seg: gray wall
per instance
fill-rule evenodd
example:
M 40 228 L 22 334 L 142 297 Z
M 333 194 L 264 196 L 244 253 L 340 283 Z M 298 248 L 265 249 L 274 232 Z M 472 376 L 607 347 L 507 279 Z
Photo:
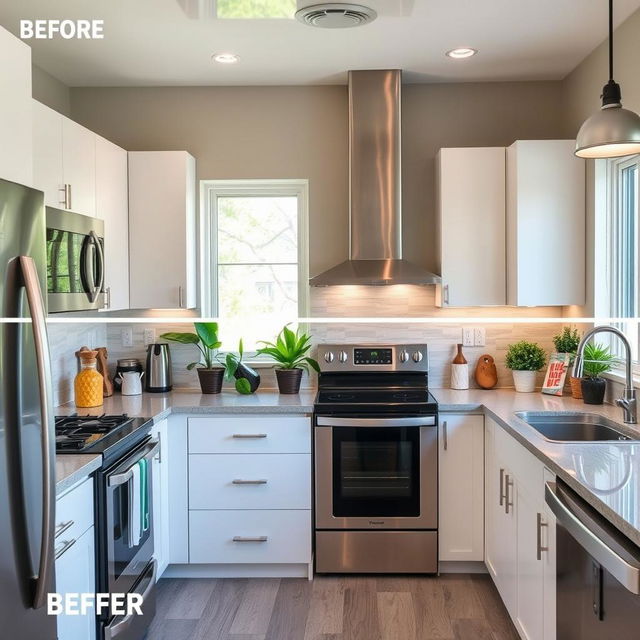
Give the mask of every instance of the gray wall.
M 36 65 L 32 65 L 32 97 L 66 116 L 70 116 L 71 110 L 71 96 L 69 87 Z
M 314 275 L 348 257 L 348 188 L 347 89 L 343 86 L 312 87 L 85 88 L 71 88 L 71 118 L 129 150 L 186 149 L 197 158 L 198 179 L 303 178 L 310 179 L 310 274 Z M 505 146 L 520 138 L 556 138 L 563 134 L 563 114 L 558 99 L 558 82 L 525 82 L 521 83 L 488 83 L 405 85 L 403 101 L 403 145 L 405 257 L 435 271 L 434 155 L 443 146 Z

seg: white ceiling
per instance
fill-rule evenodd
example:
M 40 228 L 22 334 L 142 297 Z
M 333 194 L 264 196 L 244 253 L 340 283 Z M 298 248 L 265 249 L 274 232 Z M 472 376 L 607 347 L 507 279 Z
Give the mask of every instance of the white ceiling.
M 261 85 L 345 83 L 347 69 L 384 68 L 403 68 L 407 82 L 561 79 L 606 37 L 607 0 L 358 0 L 378 10 L 380 17 L 370 25 L 353 29 L 331 30 L 315 29 L 287 19 L 222 20 L 203 15 L 211 0 L 10 0 L 0 4 L 0 24 L 17 34 L 20 18 L 104 18 L 105 40 L 31 40 L 34 62 L 70 86 L 219 85 Z M 457 46 L 472 46 L 480 51 L 476 57 L 458 62 L 445 57 L 443 52 Z M 616 25 L 640 7 L 640 0 L 616 0 Z M 231 51 L 241 56 L 240 64 L 224 66 L 211 62 L 212 52 Z

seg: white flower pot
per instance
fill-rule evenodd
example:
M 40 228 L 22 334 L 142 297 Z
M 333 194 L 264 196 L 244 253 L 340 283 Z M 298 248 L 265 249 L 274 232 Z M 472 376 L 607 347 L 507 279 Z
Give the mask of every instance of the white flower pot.
M 512 370 L 515 388 L 516 392 L 531 392 L 535 391 L 536 377 L 537 371 Z

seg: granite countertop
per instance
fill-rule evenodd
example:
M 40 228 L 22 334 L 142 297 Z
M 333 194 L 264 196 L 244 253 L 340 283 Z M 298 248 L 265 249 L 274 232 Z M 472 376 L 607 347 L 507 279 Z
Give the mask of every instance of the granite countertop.
M 79 481 L 87 477 L 102 465 L 102 457 L 100 454 L 58 454 L 56 457 L 56 494 L 60 494 Z
M 640 442 L 592 443 L 557 443 L 548 441 L 514 413 L 521 411 L 584 412 L 602 415 L 618 423 L 622 431 L 640 436 L 640 428 L 622 424 L 622 411 L 617 407 L 607 405 L 591 406 L 567 396 L 559 397 L 533 393 L 517 393 L 512 390 L 473 390 L 459 391 L 435 388 L 432 392 L 438 401 L 440 412 L 482 411 L 494 420 L 640 547 Z M 161 394 L 146 393 L 140 396 L 125 397 L 118 395 L 106 399 L 103 408 L 78 411 L 72 404 L 57 408 L 58 414 L 79 413 L 126 413 L 132 416 L 152 417 L 157 421 L 173 413 L 199 413 L 203 414 L 226 413 L 261 414 L 267 413 L 311 414 L 316 390 L 304 390 L 298 395 L 281 395 L 275 390 L 263 390 L 247 397 L 228 390 L 218 395 L 204 395 L 192 389 Z

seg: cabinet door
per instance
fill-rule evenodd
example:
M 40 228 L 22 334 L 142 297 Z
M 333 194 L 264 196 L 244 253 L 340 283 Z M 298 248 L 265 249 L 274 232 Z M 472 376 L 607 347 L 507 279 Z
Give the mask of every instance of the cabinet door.
M 0 138 L 0 178 L 31 186 L 33 179 L 32 128 L 32 110 L 31 48 L 1 26 L 0 28 L 0 59 L 5 62 L 0 67 Z
M 517 484 L 517 500 L 518 506 L 517 517 L 517 612 L 516 625 L 522 637 L 527 640 L 542 640 L 544 636 L 543 593 L 543 581 L 544 565 L 542 558 L 538 559 L 538 530 L 542 523 L 537 520 L 542 517 L 543 507 L 537 503 L 531 496 L 524 481 L 520 480 Z M 537 483 L 543 482 L 541 476 Z M 542 538 L 539 543 L 542 547 Z M 540 527 L 540 536 L 542 531 Z
M 63 116 L 34 99 L 32 103 L 33 129 L 33 180 L 35 188 L 45 191 L 45 205 L 57 208 L 64 208 L 64 183 L 62 153 L 62 124 Z
M 61 594 L 68 593 L 95 593 L 96 589 L 95 578 L 95 555 L 94 530 L 92 526 L 72 544 L 55 562 L 56 582 L 56 591 Z M 92 607 L 86 615 L 61 615 L 57 616 L 58 640 L 94 640 L 96 636 L 96 624 L 95 611 Z M 64 541 L 60 541 L 59 545 Z
M 70 186 L 68 209 L 84 215 L 95 216 L 96 209 L 95 192 L 96 163 L 95 140 L 95 134 L 86 128 L 67 118 L 63 117 L 62 124 L 62 161 L 64 182 Z
M 167 420 L 165 419 L 155 424 L 152 429 L 152 435 L 160 441 L 160 452 L 152 459 L 153 495 L 153 523 L 155 556 L 157 563 L 157 579 L 161 577 L 169 562 L 169 474 L 169 451 L 167 433 Z
M 441 306 L 460 307 L 471 306 L 506 305 L 505 187 L 505 149 L 501 147 L 490 148 L 446 148 L 439 151 L 437 162 L 437 193 L 442 286 L 439 298 Z
M 107 307 L 112 310 L 129 309 L 129 239 L 127 151 L 101 137 L 96 135 L 96 216 L 104 221 L 105 236 L 104 240 L 105 262 L 105 284 L 107 292 Z
M 484 494 L 483 489 L 484 467 L 484 417 L 479 415 L 451 414 L 440 414 L 439 459 L 439 560 L 444 561 L 482 561 L 484 557 Z
M 129 197 L 130 245 L 133 249 L 130 256 L 130 294 L 131 308 L 192 308 L 196 306 L 195 185 L 195 159 L 184 151 L 165 151 L 161 152 L 129 152 Z
M 542 560 L 544 567 L 543 607 L 544 613 L 544 640 L 556 640 L 556 518 L 544 502 L 543 509 L 543 526 L 542 534 L 543 547 L 547 549 L 542 554 Z M 544 481 L 555 481 L 555 475 L 546 469 L 544 469 Z

